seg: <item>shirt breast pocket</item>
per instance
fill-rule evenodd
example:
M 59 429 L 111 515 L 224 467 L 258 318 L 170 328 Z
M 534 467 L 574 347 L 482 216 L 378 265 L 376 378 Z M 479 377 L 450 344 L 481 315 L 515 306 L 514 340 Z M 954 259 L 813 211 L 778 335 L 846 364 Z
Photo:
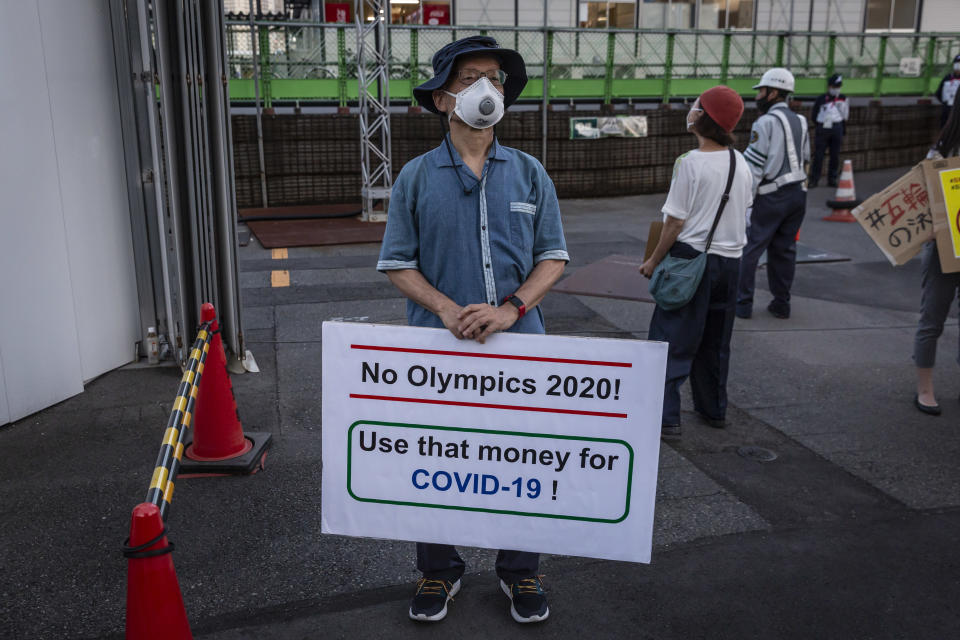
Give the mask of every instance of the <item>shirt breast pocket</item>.
M 510 202 L 510 217 L 511 239 L 513 244 L 524 249 L 531 249 L 533 244 L 534 226 L 534 220 L 537 208 L 535 204 L 524 202 Z

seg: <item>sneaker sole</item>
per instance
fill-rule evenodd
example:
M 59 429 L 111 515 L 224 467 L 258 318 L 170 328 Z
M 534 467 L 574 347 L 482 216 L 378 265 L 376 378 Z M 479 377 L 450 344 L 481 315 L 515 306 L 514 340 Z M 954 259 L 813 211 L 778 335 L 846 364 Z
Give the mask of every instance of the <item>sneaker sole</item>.
M 519 615 L 514 606 L 510 587 L 502 580 L 500 580 L 501 589 L 511 602 L 510 612 L 513 619 L 517 622 L 522 624 L 545 621 L 549 615 L 549 606 L 542 616 L 535 615 L 525 618 Z
M 408 611 L 409 619 L 420 622 L 438 622 L 442 620 L 446 617 L 448 611 L 447 604 L 459 591 L 461 587 L 461 581 L 458 579 L 453 585 L 447 596 L 447 599 L 441 611 L 436 614 L 429 616 L 422 614 L 414 614 L 411 607 Z

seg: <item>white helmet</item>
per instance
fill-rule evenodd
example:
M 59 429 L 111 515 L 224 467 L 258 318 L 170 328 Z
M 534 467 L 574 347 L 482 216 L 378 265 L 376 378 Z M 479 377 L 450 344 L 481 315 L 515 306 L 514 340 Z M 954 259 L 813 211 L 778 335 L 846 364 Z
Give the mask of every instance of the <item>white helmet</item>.
M 752 88 L 755 89 L 766 87 L 780 90 L 782 92 L 793 93 L 795 86 L 795 80 L 793 74 L 788 70 L 784 68 L 771 68 L 764 73 L 759 83 Z

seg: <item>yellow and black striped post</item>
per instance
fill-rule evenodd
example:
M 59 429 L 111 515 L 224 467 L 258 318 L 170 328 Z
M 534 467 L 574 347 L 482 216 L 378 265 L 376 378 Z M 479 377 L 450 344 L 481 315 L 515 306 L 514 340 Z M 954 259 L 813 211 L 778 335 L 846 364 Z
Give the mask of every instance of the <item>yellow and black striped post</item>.
M 165 432 L 145 502 L 158 505 L 162 519 L 166 519 L 172 500 L 174 486 L 184 449 L 183 443 L 186 430 L 190 428 L 199 387 L 212 335 L 209 323 L 204 323 L 200 329 L 192 349 L 186 370 L 183 375 Z

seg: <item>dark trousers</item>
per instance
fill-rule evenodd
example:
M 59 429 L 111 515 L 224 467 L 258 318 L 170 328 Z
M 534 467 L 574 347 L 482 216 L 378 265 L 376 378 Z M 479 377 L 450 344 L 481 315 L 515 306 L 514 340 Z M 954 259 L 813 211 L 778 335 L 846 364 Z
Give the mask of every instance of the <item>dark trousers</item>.
M 790 290 L 794 279 L 796 256 L 796 237 L 805 215 L 806 193 L 799 182 L 782 188 L 772 193 L 755 196 L 750 225 L 747 230 L 747 242 L 740 264 L 739 282 L 737 296 L 737 309 L 742 315 L 752 312 L 757 264 L 763 252 L 767 252 L 767 275 L 769 288 L 774 297 L 771 307 L 788 314 L 790 310 Z
M 454 582 L 462 576 L 465 570 L 465 564 L 454 546 L 441 544 L 417 543 L 417 568 L 425 578 L 445 580 Z M 513 584 L 521 579 L 537 576 L 539 568 L 539 553 L 504 550 L 499 550 L 495 566 L 498 577 L 508 584 Z
M 829 130 L 818 125 L 815 134 L 815 146 L 810 175 L 811 183 L 815 185 L 820 178 L 824 155 L 828 147 L 830 156 L 827 176 L 828 182 L 832 184 L 836 182 L 838 178 L 840 153 L 844 132 L 844 124 L 836 123 Z
M 729 368 L 730 344 L 735 317 L 734 312 L 740 259 L 709 254 L 702 279 L 692 300 L 681 308 L 669 311 L 656 306 L 651 321 L 648 339 L 669 342 L 662 420 L 663 425 L 680 425 L 680 400 L 679 389 L 689 375 L 695 410 L 709 418 L 724 419 L 727 405 L 726 386 Z M 699 252 L 683 243 L 675 243 L 669 252 L 673 257 L 694 258 Z
M 942 273 L 937 246 L 933 240 L 924 245 L 922 256 L 922 282 L 921 313 L 915 338 L 914 357 L 917 368 L 932 368 L 935 363 L 937 342 L 942 332 L 955 297 L 960 304 L 960 272 L 952 273 Z M 960 343 L 958 343 L 958 363 L 960 363 Z

